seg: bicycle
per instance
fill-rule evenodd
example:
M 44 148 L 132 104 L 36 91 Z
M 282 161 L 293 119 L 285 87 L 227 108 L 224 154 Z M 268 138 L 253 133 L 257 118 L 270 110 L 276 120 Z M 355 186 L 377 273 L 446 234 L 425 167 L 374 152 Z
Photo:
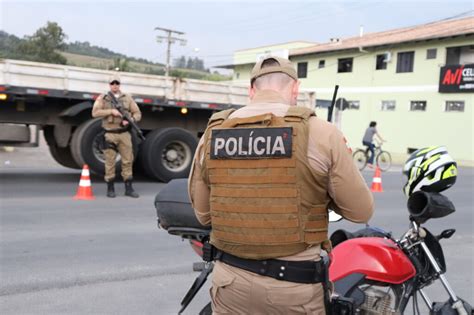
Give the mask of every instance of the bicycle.
M 376 164 L 381 171 L 387 171 L 391 166 L 392 162 L 392 158 L 389 152 L 382 149 L 382 143 L 377 141 L 374 150 L 375 160 Z M 371 153 L 368 147 L 365 149 L 357 149 L 353 154 L 353 158 L 359 170 L 362 171 L 366 167 Z

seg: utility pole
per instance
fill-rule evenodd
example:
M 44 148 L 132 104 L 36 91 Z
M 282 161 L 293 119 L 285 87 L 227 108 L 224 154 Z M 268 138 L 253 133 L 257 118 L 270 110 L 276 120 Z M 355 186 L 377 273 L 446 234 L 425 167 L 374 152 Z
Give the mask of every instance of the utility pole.
M 155 27 L 155 30 L 160 30 L 166 33 L 166 36 L 157 36 L 156 39 L 158 43 L 161 43 L 164 39 L 167 43 L 167 47 L 166 66 L 165 74 L 168 78 L 169 75 L 170 65 L 170 60 L 171 44 L 172 44 L 178 41 L 181 45 L 181 46 L 185 46 L 187 41 L 185 39 L 177 37 L 173 37 L 172 34 L 182 35 L 186 34 L 183 32 L 159 27 Z

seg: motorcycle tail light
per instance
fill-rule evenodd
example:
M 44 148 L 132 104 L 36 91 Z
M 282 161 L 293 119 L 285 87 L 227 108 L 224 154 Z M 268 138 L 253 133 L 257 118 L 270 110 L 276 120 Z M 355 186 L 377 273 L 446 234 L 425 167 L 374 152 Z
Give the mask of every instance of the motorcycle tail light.
M 202 250 L 203 244 L 200 242 L 195 240 L 191 240 L 190 243 L 193 250 L 201 257 L 203 256 L 203 254 Z

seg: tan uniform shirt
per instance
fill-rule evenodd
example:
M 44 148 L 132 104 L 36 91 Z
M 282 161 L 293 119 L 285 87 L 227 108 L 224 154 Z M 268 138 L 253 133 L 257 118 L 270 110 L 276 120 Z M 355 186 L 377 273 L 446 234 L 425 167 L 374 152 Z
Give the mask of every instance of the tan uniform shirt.
M 121 125 L 122 119 L 121 117 L 115 117 L 112 115 L 112 111 L 114 108 L 111 102 L 105 98 L 103 93 L 96 100 L 93 107 L 92 112 L 92 117 L 103 117 L 103 128 L 107 130 L 111 130 L 116 129 L 124 127 Z M 121 103 L 125 110 L 128 110 L 131 116 L 135 122 L 141 121 L 141 113 L 139 107 L 133 99 L 129 94 L 120 93 L 119 97 L 117 97 L 117 101 Z
M 310 165 L 316 172 L 329 173 L 329 183 L 327 189 L 332 201 L 329 207 L 349 221 L 359 223 L 368 222 L 373 212 L 373 197 L 367 185 L 352 160 L 352 156 L 342 133 L 333 125 L 316 117 L 311 117 L 309 121 L 310 131 L 307 154 Z M 203 160 L 202 137 L 196 152 L 189 182 L 190 199 L 198 220 L 204 225 L 209 225 L 211 220 L 209 200 L 210 194 L 209 188 L 201 177 L 201 164 Z M 289 105 L 284 104 L 284 100 L 275 91 L 258 91 L 250 104 L 237 110 L 231 114 L 230 118 L 237 118 L 254 116 L 270 112 L 277 116 L 284 116 L 288 109 Z M 320 246 L 315 246 L 295 255 L 279 258 L 287 260 L 319 260 Z

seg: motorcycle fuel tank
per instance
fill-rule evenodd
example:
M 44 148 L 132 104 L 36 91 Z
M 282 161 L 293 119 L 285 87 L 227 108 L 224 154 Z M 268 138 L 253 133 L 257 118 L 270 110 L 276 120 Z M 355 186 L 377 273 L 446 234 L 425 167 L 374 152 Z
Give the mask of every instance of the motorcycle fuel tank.
M 357 273 L 365 274 L 367 279 L 384 282 L 392 284 L 400 284 L 416 275 L 416 271 L 411 262 L 404 253 L 392 240 L 378 237 L 353 238 L 343 242 L 334 248 L 330 255 L 331 261 L 329 272 L 330 280 L 334 282 L 350 274 Z

